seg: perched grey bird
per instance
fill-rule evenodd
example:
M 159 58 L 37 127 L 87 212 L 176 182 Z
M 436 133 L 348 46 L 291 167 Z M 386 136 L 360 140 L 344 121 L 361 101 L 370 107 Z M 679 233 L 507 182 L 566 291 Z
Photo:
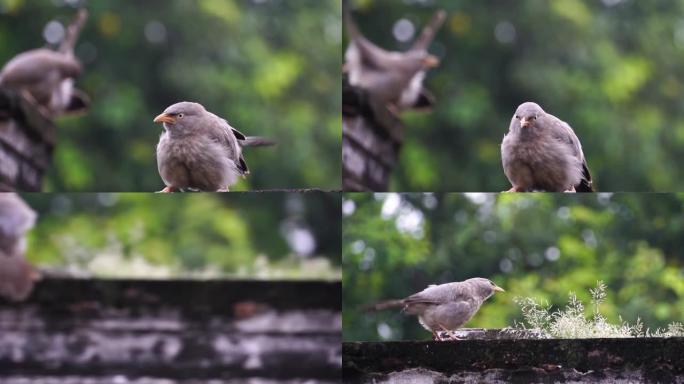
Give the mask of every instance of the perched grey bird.
M 459 282 L 455 282 L 438 285 L 432 285 L 425 289 L 404 299 L 381 302 L 371 306 L 372 310 L 383 310 L 393 308 L 402 307 L 405 314 L 417 315 L 420 323 L 424 328 L 432 332 L 435 339 L 439 339 L 439 331 L 454 331 L 461 327 L 473 317 L 483 303 L 496 292 L 504 292 L 504 290 L 488 279 L 478 277 Z
M 86 94 L 74 87 L 75 80 L 82 72 L 81 64 L 74 54 L 74 47 L 87 18 L 87 13 L 86 9 L 80 9 L 72 23 L 68 26 L 64 38 L 57 51 L 45 48 L 31 50 L 19 54 L 7 62 L 0 73 L 0 86 L 20 91 L 31 103 L 35 104 L 45 117 L 50 118 L 66 113 L 82 111 L 88 107 L 89 100 Z
M 242 153 L 242 146 L 260 146 L 275 145 L 272 141 L 259 137 L 248 137 L 229 125 L 226 120 L 206 110 L 201 104 L 190 102 L 181 102 L 172 105 L 154 119 L 154 123 L 163 123 L 164 130 L 157 146 L 157 159 L 159 173 L 166 186 L 162 192 L 172 192 L 182 190 L 217 191 L 227 191 L 230 186 L 236 183 L 238 176 L 246 176 L 249 172 Z
M 39 272 L 25 260 L 24 255 L 26 246 L 25 235 L 33 226 L 37 215 L 20 197 L 13 193 L 0 193 L 0 296 L 13 301 L 20 301 L 26 299 L 32 290 L 34 282 L 40 277 Z
M 592 179 L 578 138 L 568 124 L 552 115 L 547 113 L 537 103 L 527 102 L 518 107 L 511 121 L 508 134 L 504 136 L 501 146 L 502 160 L 504 171 L 512 186 L 510 192 L 540 191 L 557 192 L 594 192 Z
M 396 112 L 407 109 L 429 107 L 434 103 L 433 98 L 428 91 L 423 88 L 423 83 L 427 70 L 438 66 L 439 62 L 438 58 L 428 53 L 427 49 L 446 18 L 446 14 L 443 10 L 436 12 L 431 21 L 424 29 L 421 35 L 407 52 L 387 51 L 377 46 L 362 35 L 352 18 L 349 5 L 345 1 L 344 12 L 344 18 L 350 40 L 345 56 L 346 61 L 345 68 L 348 74 L 349 84 L 366 90 L 374 99 Z

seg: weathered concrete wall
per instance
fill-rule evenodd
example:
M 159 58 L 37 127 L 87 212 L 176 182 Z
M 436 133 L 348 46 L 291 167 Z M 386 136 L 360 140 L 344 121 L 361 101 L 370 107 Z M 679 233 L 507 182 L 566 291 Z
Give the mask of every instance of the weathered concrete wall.
M 493 340 L 462 340 L 443 342 L 350 342 L 343 344 L 343 381 L 347 383 L 562 383 L 568 382 L 585 383 L 684 383 L 684 338 L 575 339 L 513 339 L 500 338 Z
M 8 90 L 0 89 L 0 191 L 40 191 L 42 186 L 42 177 L 50 165 L 55 141 L 55 127 L 53 123 L 45 118 L 16 93 Z
M 33 383 L 50 379 L 54 382 L 179 382 L 205 382 L 216 379 L 228 379 L 249 382 L 338 382 L 341 375 L 341 283 L 330 282 L 194 281 L 137 281 L 127 280 L 99 281 L 59 279 L 41 282 L 28 302 L 18 305 L 0 303 L 0 382 Z
M 391 173 L 397 163 L 403 138 L 403 126 L 399 119 L 391 114 L 384 106 L 374 105 L 363 90 L 350 86 L 345 80 L 343 84 L 343 138 L 342 142 L 343 180 L 343 190 L 348 191 L 384 191 L 388 190 Z

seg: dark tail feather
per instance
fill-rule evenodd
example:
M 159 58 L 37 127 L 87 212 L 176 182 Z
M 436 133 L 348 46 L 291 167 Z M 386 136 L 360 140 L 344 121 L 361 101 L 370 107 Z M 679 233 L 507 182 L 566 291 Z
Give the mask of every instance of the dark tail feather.
M 264 137 L 252 136 L 248 136 L 243 140 L 239 141 L 241 146 L 246 147 L 272 146 L 276 145 L 277 143 L 270 139 Z
M 417 50 L 426 51 L 434 38 L 439 29 L 440 29 L 446 18 L 446 12 L 443 10 L 438 10 L 433 16 L 429 24 L 426 25 L 418 39 L 415 41 L 410 50 Z
M 361 308 L 365 311 L 377 311 L 384 310 L 401 307 L 405 306 L 405 301 L 402 299 L 398 300 L 392 300 L 380 302 L 373 304 L 364 306 Z
M 583 175 L 584 177 L 580 183 L 580 184 L 575 187 L 575 191 L 579 193 L 587 193 L 596 192 L 596 188 L 595 190 L 592 179 L 588 168 L 586 162 L 583 165 Z

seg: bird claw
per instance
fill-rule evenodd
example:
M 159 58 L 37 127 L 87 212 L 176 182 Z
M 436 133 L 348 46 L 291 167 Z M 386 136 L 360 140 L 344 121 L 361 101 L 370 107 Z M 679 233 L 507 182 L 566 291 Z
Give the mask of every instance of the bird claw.
M 440 332 L 436 332 L 435 340 L 438 341 L 453 341 L 464 340 L 455 335 L 452 331 L 445 330 Z
M 178 190 L 178 189 L 174 187 L 166 186 L 165 188 L 158 192 L 156 193 L 170 193 L 177 192 Z

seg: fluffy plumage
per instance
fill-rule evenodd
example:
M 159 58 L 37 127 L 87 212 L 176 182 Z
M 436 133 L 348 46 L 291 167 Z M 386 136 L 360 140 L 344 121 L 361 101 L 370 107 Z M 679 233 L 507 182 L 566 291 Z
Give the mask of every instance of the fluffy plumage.
M 256 146 L 273 145 L 272 141 L 258 137 L 248 137 L 229 125 L 226 120 L 206 110 L 201 104 L 190 102 L 180 102 L 169 107 L 161 114 L 154 119 L 155 123 L 163 123 L 164 130 L 157 146 L 157 159 L 159 173 L 166 186 L 165 192 L 180 190 L 225 191 L 236 182 L 239 176 L 247 175 L 249 170 L 242 153 L 242 146 Z
M 505 173 L 512 185 L 511 191 L 521 192 L 529 191 L 567 192 L 565 191 L 590 192 L 594 190 L 591 176 L 578 138 L 568 124 L 552 115 L 545 112 L 538 104 L 528 102 L 519 106 L 510 122 L 509 133 L 505 135 L 501 145 L 502 162 Z
M 438 285 L 432 285 L 422 291 L 400 300 L 385 301 L 374 305 L 371 309 L 378 310 L 401 307 L 404 313 L 417 316 L 421 325 L 435 335 L 441 331 L 454 331 L 461 327 L 474 316 L 484 302 L 496 292 L 504 290 L 486 278 L 472 278 L 461 282 L 455 282 Z
M 344 18 L 350 40 L 345 56 L 346 62 L 345 66 L 350 84 L 366 90 L 378 101 L 382 104 L 398 110 L 428 107 L 432 105 L 433 98 L 428 91 L 423 88 L 423 83 L 427 70 L 437 66 L 439 61 L 436 57 L 428 53 L 427 49 L 447 15 L 442 11 L 438 11 L 411 48 L 405 52 L 395 52 L 382 49 L 363 36 L 354 22 L 352 18 L 348 3 L 344 3 Z
M 34 225 L 36 218 L 36 214 L 23 200 L 13 193 L 0 193 L 0 296 L 13 301 L 21 301 L 28 297 L 33 287 L 34 281 L 39 278 L 39 272 L 24 259 L 25 246 L 25 235 Z
M 45 48 L 31 50 L 19 54 L 7 62 L 0 73 L 0 86 L 21 91 L 29 101 L 37 105 L 41 112 L 49 118 L 68 112 L 76 112 L 87 108 L 89 101 L 85 93 L 74 88 L 75 78 L 82 73 L 82 66 L 74 54 L 74 47 L 83 26 L 87 18 L 87 11 L 80 9 L 74 20 L 68 27 L 64 38 L 57 51 Z

